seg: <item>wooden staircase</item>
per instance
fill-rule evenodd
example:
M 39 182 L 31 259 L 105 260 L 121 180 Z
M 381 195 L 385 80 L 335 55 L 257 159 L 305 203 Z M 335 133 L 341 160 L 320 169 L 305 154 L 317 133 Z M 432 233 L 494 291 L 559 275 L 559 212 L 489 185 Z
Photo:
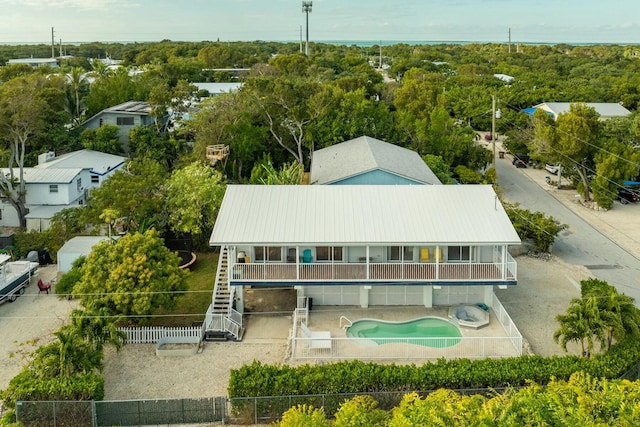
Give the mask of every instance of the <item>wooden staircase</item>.
M 222 246 L 220 254 L 219 267 L 212 302 L 213 309 L 212 310 L 214 314 L 221 314 L 226 315 L 229 313 L 231 292 L 229 286 L 229 274 L 228 251 L 227 246 Z
M 215 322 L 215 327 L 208 327 L 205 332 L 205 340 L 209 341 L 224 340 L 228 340 L 241 341 L 244 333 L 244 329 L 242 319 L 242 314 L 236 311 L 232 306 L 233 298 L 233 291 L 229 285 L 229 256 L 227 246 L 222 246 L 220 253 L 217 273 L 212 300 L 207 316 L 217 319 Z

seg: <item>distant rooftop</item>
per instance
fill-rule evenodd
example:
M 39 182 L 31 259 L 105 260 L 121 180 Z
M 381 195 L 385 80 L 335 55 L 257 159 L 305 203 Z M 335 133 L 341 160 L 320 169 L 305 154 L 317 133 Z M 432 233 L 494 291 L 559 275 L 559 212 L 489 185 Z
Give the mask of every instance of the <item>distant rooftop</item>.
M 378 169 L 424 184 L 442 184 L 439 180 L 418 154 L 411 150 L 367 136 L 357 138 L 315 151 L 313 155 L 311 169 L 310 184 L 330 184 L 360 174 Z
M 111 107 L 105 109 L 104 112 L 112 112 L 134 114 L 150 114 L 151 110 L 150 104 L 144 101 L 130 101 Z
M 76 151 L 58 156 L 52 160 L 39 164 L 34 168 L 42 169 L 65 168 L 78 167 L 91 169 L 92 173 L 103 175 L 110 171 L 123 165 L 125 161 L 125 157 L 92 150 L 83 149 L 83 150 Z

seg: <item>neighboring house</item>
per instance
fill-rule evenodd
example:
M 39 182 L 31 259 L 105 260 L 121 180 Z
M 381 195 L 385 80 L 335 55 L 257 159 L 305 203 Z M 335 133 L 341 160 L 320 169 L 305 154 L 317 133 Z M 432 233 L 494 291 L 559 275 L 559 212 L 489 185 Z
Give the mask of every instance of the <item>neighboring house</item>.
M 195 82 L 191 83 L 199 89 L 197 90 L 205 90 L 209 92 L 210 96 L 216 96 L 227 93 L 236 92 L 245 84 L 241 82 L 226 83 L 222 82 L 221 83 L 213 82 Z
M 127 153 L 128 152 L 129 142 L 129 133 L 131 129 L 137 126 L 150 126 L 156 123 L 155 119 L 150 115 L 151 111 L 151 106 L 147 102 L 139 101 L 131 101 L 105 109 L 84 122 L 82 125 L 85 129 L 96 129 L 105 124 L 117 125 L 119 129 L 118 135 Z
M 210 240 L 210 246 L 221 248 L 213 301 L 208 313 L 208 320 L 214 314 L 234 310 L 241 315 L 244 311 L 245 288 L 286 287 L 298 297 L 312 297 L 314 305 L 354 305 L 364 307 L 375 305 L 452 305 L 462 303 L 483 303 L 491 306 L 494 285 L 503 288 L 517 283 L 517 264 L 509 253 L 509 247 L 522 243 L 491 185 L 399 185 L 327 185 L 303 186 L 229 185 L 227 189 Z
M 70 207 L 76 207 L 85 204 L 87 193 L 87 187 L 91 181 L 89 168 L 74 167 L 74 168 L 43 169 L 35 168 L 23 168 L 26 190 L 25 203 L 29 210 L 27 217 L 27 229 L 41 231 L 49 227 L 49 223 L 53 215 L 63 209 Z M 10 227 L 17 227 L 21 225 L 15 208 L 4 199 L 0 205 L 0 225 Z M 9 174 L 9 169 L 3 168 L 0 172 L 4 174 Z M 14 168 L 14 173 L 18 174 L 18 169 Z
M 42 153 L 38 158 L 38 165 L 34 168 L 41 169 L 53 169 L 79 167 L 89 169 L 90 173 L 90 180 L 85 187 L 90 189 L 98 187 L 108 178 L 124 166 L 126 158 L 121 156 L 85 149 L 68 153 L 56 157 L 53 152 Z
M 330 185 L 407 185 L 442 184 L 419 155 L 414 151 L 367 136 L 357 138 L 315 151 L 312 156 L 310 176 L 310 184 Z
M 631 113 L 628 109 L 617 103 L 585 103 L 587 107 L 594 108 L 596 112 L 600 115 L 600 120 L 604 120 L 615 117 L 622 117 L 630 115 Z M 532 116 L 538 108 L 545 111 L 556 120 L 560 114 L 569 112 L 571 104 L 575 104 L 576 103 L 562 102 L 545 102 L 524 110 L 522 111 Z
M 45 66 L 49 66 L 55 68 L 59 66 L 56 58 L 21 58 L 19 59 L 10 59 L 7 61 L 7 65 L 18 64 L 25 64 L 29 65 L 34 68 Z
M 95 245 L 110 238 L 106 236 L 76 236 L 69 240 L 58 250 L 57 256 L 58 272 L 65 273 L 71 270 L 73 262 L 82 256 L 87 256 Z

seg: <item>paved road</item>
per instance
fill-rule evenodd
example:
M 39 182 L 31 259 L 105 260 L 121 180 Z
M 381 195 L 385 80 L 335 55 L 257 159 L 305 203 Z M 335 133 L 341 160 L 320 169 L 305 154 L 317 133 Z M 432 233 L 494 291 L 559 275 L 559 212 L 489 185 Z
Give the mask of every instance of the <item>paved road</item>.
M 569 226 L 567 230 L 563 231 L 552 247 L 552 253 L 567 263 L 585 266 L 596 277 L 616 287 L 618 291 L 636 299 L 636 305 L 640 307 L 640 260 L 599 231 L 568 208 L 520 170 L 511 165 L 511 160 L 508 158 L 495 161 L 500 185 L 504 188 L 504 196 L 506 200 L 519 203 L 522 208 L 534 211 L 542 211 Z

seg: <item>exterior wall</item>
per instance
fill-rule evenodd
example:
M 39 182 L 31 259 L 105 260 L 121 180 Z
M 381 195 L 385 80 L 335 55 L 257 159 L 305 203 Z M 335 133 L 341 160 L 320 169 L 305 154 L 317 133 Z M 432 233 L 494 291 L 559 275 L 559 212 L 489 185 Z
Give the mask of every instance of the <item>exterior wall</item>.
M 473 304 L 482 302 L 488 304 L 485 300 L 485 288 L 488 286 L 442 286 L 441 289 L 434 289 L 433 301 L 433 305 L 445 305 L 468 304 Z
M 37 218 L 26 218 L 26 225 L 27 231 L 36 231 L 40 232 L 49 229 L 51 223 L 51 219 Z
M 425 185 L 423 183 L 403 177 L 378 169 L 338 181 L 330 184 L 333 185 Z
M 85 189 L 87 189 L 91 182 L 90 174 L 89 170 L 83 170 L 80 174 L 75 177 L 71 183 L 29 183 L 26 187 L 27 192 L 25 200 L 27 205 L 69 205 L 79 203 L 80 201 L 84 202 Z M 58 185 L 58 190 L 57 194 L 50 191 L 50 185 Z
M 0 202 L 0 226 L 7 227 L 19 227 L 20 223 L 18 214 L 16 210 L 13 206 L 8 203 Z
M 129 142 L 129 133 L 132 128 L 142 125 L 144 126 L 148 126 L 154 123 L 154 119 L 147 115 L 141 115 L 129 114 L 114 112 L 110 112 L 103 112 L 95 116 L 83 124 L 83 128 L 96 129 L 102 125 L 107 124 L 118 126 L 118 136 L 123 145 L 125 152 L 128 152 Z M 134 125 L 118 125 L 116 120 L 120 117 L 133 117 L 134 121 Z
M 405 286 L 401 285 L 389 286 L 371 286 L 369 290 L 361 284 L 351 286 L 305 286 L 303 292 L 304 296 L 312 298 L 314 306 L 330 305 L 341 306 L 345 305 L 366 307 L 373 306 L 393 306 L 418 305 L 431 306 L 430 296 L 434 305 L 451 305 L 484 303 L 490 306 L 490 300 L 486 301 L 487 289 L 491 292 L 487 294 L 492 295 L 492 286 L 443 286 L 439 289 L 428 286 Z M 363 299 L 362 293 L 366 294 Z

